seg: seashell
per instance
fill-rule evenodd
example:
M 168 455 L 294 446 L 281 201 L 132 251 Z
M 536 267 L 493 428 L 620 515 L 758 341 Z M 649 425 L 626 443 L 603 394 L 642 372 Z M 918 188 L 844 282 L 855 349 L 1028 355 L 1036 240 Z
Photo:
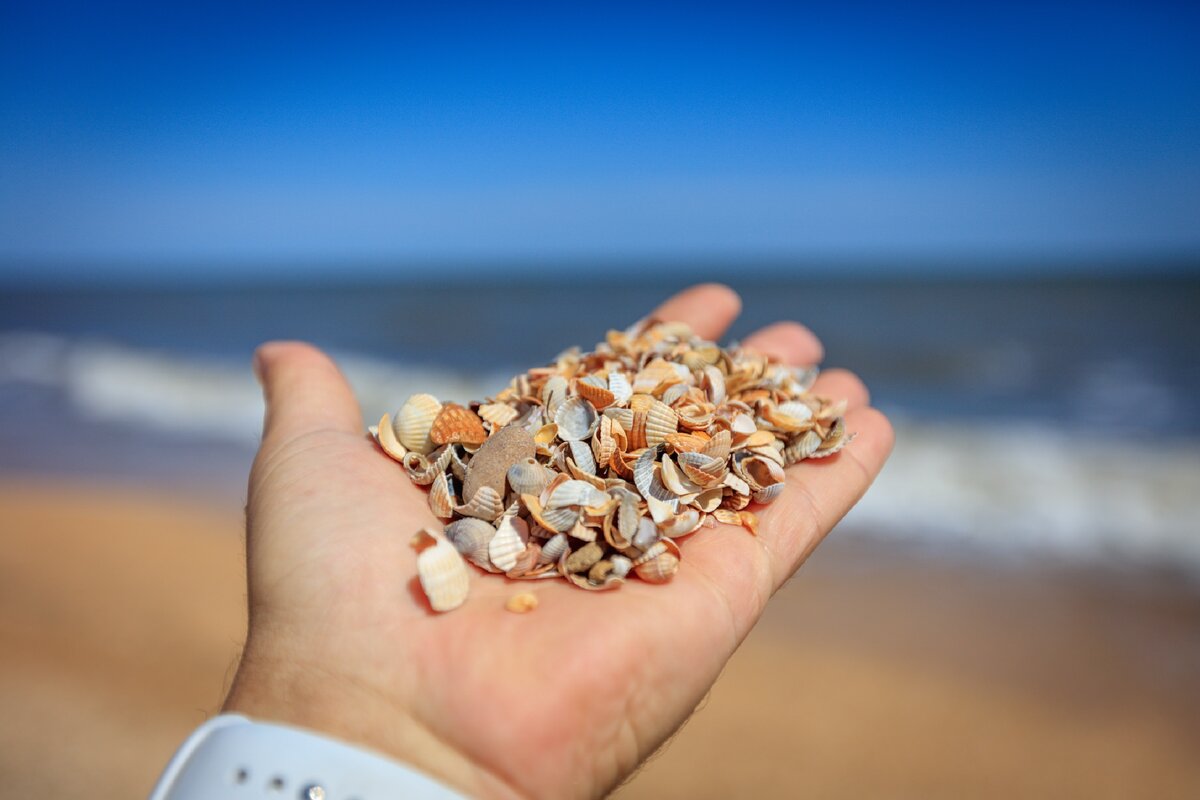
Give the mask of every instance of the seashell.
M 397 461 L 402 461 L 407 453 L 407 450 L 397 437 L 390 415 L 384 414 L 377 427 L 375 435 L 380 446 L 386 454 Z
M 468 409 L 456 404 L 450 403 L 443 406 L 433 423 L 429 436 L 435 444 L 442 445 L 453 443 L 461 443 L 467 445 L 481 445 L 487 438 L 487 433 L 479 416 Z
M 512 465 L 507 472 L 508 485 L 518 494 L 540 495 L 548 483 L 551 477 L 551 473 L 533 457 L 528 457 Z
M 708 428 L 712 423 L 715 417 L 714 408 L 709 404 L 690 403 L 675 408 L 679 427 L 694 430 L 703 430 Z
M 664 524 L 658 526 L 661 535 L 673 539 L 685 536 L 695 532 L 702 524 L 703 518 L 700 512 L 694 509 L 688 509 Z
M 505 510 L 502 498 L 496 490 L 489 486 L 481 486 L 475 493 L 472 498 L 465 503 L 454 508 L 455 512 L 463 516 L 473 517 L 491 522 L 497 519 Z
M 590 445 L 585 442 L 571 439 L 568 443 L 571 453 L 571 460 L 580 471 L 589 475 L 595 475 L 597 471 L 597 464 Z
M 431 454 L 432 459 L 414 450 L 408 452 L 401 463 L 410 479 L 415 483 L 422 486 L 431 484 L 439 474 L 444 473 L 451 459 L 452 455 L 449 448 L 443 448 Z
M 724 400 L 726 396 L 726 386 L 724 373 L 718 368 L 712 365 L 708 365 L 703 368 L 704 378 L 703 384 L 706 394 L 708 400 L 715 405 L 720 405 Z
M 653 519 L 645 517 L 640 517 L 638 521 L 638 525 L 636 530 L 630 538 L 633 546 L 639 550 L 646 551 L 652 547 L 661 537 L 658 528 Z
M 469 573 L 461 555 L 449 541 L 429 529 L 423 529 L 412 539 L 411 546 L 418 551 L 417 568 L 419 581 L 432 609 L 438 612 L 453 610 L 465 602 L 469 589 Z
M 723 479 L 727 471 L 726 461 L 701 452 L 684 452 L 677 455 L 678 465 L 691 481 L 704 489 L 718 485 Z
M 753 419 L 749 414 L 743 413 L 736 413 L 730 421 L 730 430 L 734 443 L 739 443 L 758 430 L 757 426 Z
M 712 512 L 712 516 L 719 522 L 726 524 L 739 525 L 741 524 L 739 511 L 722 508 Z
M 701 491 L 702 487 L 692 482 L 675 464 L 669 455 L 664 455 L 661 461 L 660 477 L 665 487 L 677 496 L 682 504 L 691 501 L 685 496 L 697 494 Z
M 679 548 L 669 539 L 664 539 L 654 545 L 651 549 L 634 561 L 634 570 L 638 577 L 650 583 L 664 583 L 670 580 L 677 572 L 680 562 Z
M 837 417 L 817 449 L 808 457 L 813 458 L 824 458 L 839 452 L 852 439 L 854 435 L 847 435 L 843 417 Z
M 741 525 L 749 531 L 754 536 L 758 536 L 758 521 L 757 517 L 754 513 L 747 511 L 739 511 L 739 518 Z
M 777 412 L 801 421 L 806 421 L 813 418 L 813 409 L 804 402 L 796 400 L 780 403 L 777 407 Z
M 615 400 L 615 394 L 607 388 L 603 379 L 596 376 L 591 376 L 579 380 L 576 384 L 576 391 L 578 396 L 586 400 L 597 410 L 601 410 L 613 404 Z
M 530 592 L 521 592 L 510 597 L 505 605 L 506 610 L 514 613 L 521 614 L 527 613 L 537 608 L 538 602 L 537 596 Z
M 759 429 L 739 443 L 738 448 L 753 449 L 772 445 L 776 440 L 776 435 L 773 431 L 764 429 Z
M 580 516 L 568 532 L 571 537 L 586 542 L 594 542 L 597 538 L 597 531 L 593 528 L 585 524 Z
M 549 378 L 543 386 L 541 396 L 547 419 L 553 419 L 560 405 L 567 397 L 569 385 L 567 380 L 558 374 Z
M 572 529 L 580 515 L 578 509 L 572 508 L 565 508 L 550 510 L 543 510 L 538 495 L 522 494 L 521 499 L 527 509 L 537 523 L 547 530 L 557 532 L 564 532 Z
M 565 573 L 573 573 L 586 572 L 603 557 L 603 549 L 597 542 L 590 542 L 585 544 L 577 550 L 565 556 L 562 562 L 562 567 Z
M 714 434 L 701 451 L 704 454 L 717 459 L 724 463 L 727 459 L 732 445 L 732 433 L 728 430 L 721 430 Z
M 448 478 L 444 472 L 438 474 L 430 486 L 428 501 L 431 511 L 438 517 L 442 519 L 450 519 L 453 515 L 453 509 L 456 501 L 451 490 Z
M 785 464 L 789 466 L 810 457 L 823 442 L 823 437 L 816 430 L 810 430 L 799 434 L 788 442 L 783 452 Z
M 545 542 L 542 546 L 538 562 L 539 565 L 553 563 L 557 563 L 562 555 L 569 550 L 569 539 L 565 533 L 557 533 Z
M 465 478 L 467 466 L 467 461 L 459 451 L 461 447 L 460 445 L 446 446 L 450 456 L 448 464 L 450 471 L 457 480 L 461 481 Z
M 630 539 L 637 532 L 641 517 L 637 496 L 631 492 L 624 492 L 621 497 L 621 501 L 617 511 L 618 530 L 624 539 Z
M 611 557 L 612 569 L 611 574 L 623 579 L 633 567 L 632 560 L 622 555 L 615 555 Z
M 629 401 L 633 394 L 633 390 L 628 378 L 623 372 L 617 371 L 610 371 L 608 377 L 608 387 L 610 391 L 614 396 L 613 404 L 617 406 L 625 406 Z
M 748 506 L 751 501 L 751 497 L 749 494 L 731 493 L 724 496 L 721 507 L 734 510 L 741 510 Z
M 603 412 L 603 415 L 609 417 L 619 424 L 622 429 L 627 432 L 631 430 L 633 425 L 634 415 L 633 410 L 629 408 L 616 408 L 610 407 Z
M 674 453 L 698 452 L 702 450 L 710 440 L 693 433 L 680 433 L 676 432 L 667 436 L 665 441 Z
M 564 440 L 584 440 L 591 436 L 598 423 L 598 414 L 596 410 L 588 401 L 581 397 L 573 397 L 564 400 L 559 407 L 554 419 L 558 427 L 558 437 Z
M 604 591 L 619 588 L 624 582 L 623 578 L 613 575 L 610 566 L 607 570 L 604 578 L 598 582 L 592 582 L 591 577 L 591 571 L 587 576 L 574 573 L 568 573 L 564 576 L 569 582 L 580 588 L 590 591 Z M 610 562 L 599 562 L 608 564 Z
M 652 498 L 669 503 L 676 503 L 676 495 L 668 489 L 663 483 L 660 476 L 660 468 L 656 461 L 663 449 L 663 445 L 647 448 L 639 457 L 633 468 L 633 475 L 634 481 L 640 493 L 646 498 Z
M 435 445 L 430 436 L 433 424 L 442 409 L 441 403 L 430 394 L 417 394 L 410 397 L 397 413 L 393 423 L 395 435 L 407 449 L 423 455 L 434 451 Z
M 648 497 L 644 499 L 651 518 L 656 524 L 661 524 L 671 518 L 677 513 L 679 504 L 676 502 L 666 502 L 658 500 L 653 497 Z
M 512 426 L 500 429 L 485 441 L 469 462 L 463 484 L 463 499 L 469 501 L 482 486 L 489 486 L 502 497 L 505 491 L 505 484 L 510 471 L 522 463 L 533 460 L 535 449 L 533 437 L 523 428 Z M 541 466 L 537 464 L 537 470 L 543 472 Z
M 506 403 L 491 403 L 480 405 L 477 411 L 479 417 L 492 424 L 494 429 L 503 427 L 510 424 L 517 418 L 519 413 L 516 408 Z
M 543 510 L 549 510 L 567 507 L 596 506 L 605 503 L 609 498 L 607 494 L 589 483 L 579 480 L 568 480 L 555 487 L 543 505 Z
M 720 506 L 724 493 L 724 489 L 719 486 L 706 490 L 700 493 L 693 502 L 693 505 L 702 511 L 710 513 L 714 511 Z
M 613 433 L 613 425 L 617 423 L 610 416 L 602 416 L 599 420 L 597 430 L 591 441 L 591 446 L 594 457 L 594 461 L 600 464 L 606 464 L 617 449 L 617 441 Z
M 685 379 L 679 371 L 689 372 L 684 365 L 676 365 L 659 358 L 653 360 L 641 369 L 635 377 L 632 388 L 634 393 L 644 393 L 651 394 L 657 388 L 664 384 L 669 385 L 680 382 Z
M 526 522 L 519 517 L 511 515 L 505 515 L 498 526 L 495 535 L 488 544 L 488 556 L 492 565 L 504 573 L 513 569 L 517 563 L 519 557 L 525 549 L 528 538 L 528 527 Z
M 732 472 L 728 472 L 722 481 L 722 485 L 729 488 L 734 493 L 745 496 L 749 496 L 753 491 L 747 482 L 742 479 Z
M 782 466 L 772 459 L 759 455 L 740 452 L 734 455 L 732 462 L 732 470 L 747 483 L 752 491 L 756 492 L 766 487 L 781 483 L 786 479 Z
M 679 400 L 688 395 L 692 388 L 685 384 L 680 383 L 668 387 L 663 393 L 661 398 L 662 402 L 668 405 L 673 405 Z
M 451 522 L 444 529 L 445 536 L 461 554 L 473 563 L 487 570 L 493 570 L 488 554 L 488 546 L 497 531 L 491 524 L 482 520 L 468 517 Z
M 678 418 L 675 412 L 667 405 L 661 401 L 655 400 L 647 411 L 645 426 L 645 444 L 652 447 L 663 443 L 668 435 L 676 433 L 678 429 Z
M 769 504 L 778 498 L 782 493 L 786 483 L 781 482 L 763 488 L 753 493 L 752 498 L 755 502 L 765 505 Z

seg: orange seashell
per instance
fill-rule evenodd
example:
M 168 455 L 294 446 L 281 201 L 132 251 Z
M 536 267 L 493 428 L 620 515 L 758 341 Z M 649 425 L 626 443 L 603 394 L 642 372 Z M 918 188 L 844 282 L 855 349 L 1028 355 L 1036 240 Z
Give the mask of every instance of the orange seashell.
M 443 406 L 432 426 L 430 437 L 435 444 L 440 445 L 451 443 L 460 443 L 468 445 L 481 445 L 487 438 L 487 433 L 479 416 L 464 407 L 451 403 Z
M 616 397 L 612 391 L 605 387 L 598 386 L 583 380 L 579 380 L 576 384 L 576 390 L 578 395 L 592 404 L 597 410 L 601 410 L 611 405 L 615 402 Z

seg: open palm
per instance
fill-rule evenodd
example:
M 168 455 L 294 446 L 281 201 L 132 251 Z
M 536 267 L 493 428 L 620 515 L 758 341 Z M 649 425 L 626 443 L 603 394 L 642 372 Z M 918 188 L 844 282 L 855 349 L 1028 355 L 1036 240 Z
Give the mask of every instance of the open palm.
M 515 582 L 496 576 L 474 576 L 468 602 L 448 615 L 430 612 L 418 585 L 410 536 L 422 526 L 441 526 L 428 508 L 426 494 L 367 438 L 354 396 L 332 362 L 307 344 L 277 343 L 261 348 L 257 363 L 269 403 L 263 441 L 250 479 L 248 549 L 250 636 L 225 709 L 320 730 L 392 755 L 474 796 L 577 797 L 602 795 L 621 782 L 678 728 L 704 696 L 769 599 L 869 486 L 891 449 L 892 433 L 885 417 L 867 406 L 866 390 L 854 375 L 834 370 L 820 376 L 815 393 L 848 399 L 847 428 L 859 435 L 854 444 L 837 456 L 788 468 L 788 491 L 760 514 L 760 536 L 728 526 L 702 530 L 682 543 L 683 564 L 672 583 L 652 586 L 633 579 L 615 592 L 584 592 L 561 581 Z M 739 311 L 738 297 L 722 286 L 695 287 L 670 299 L 654 313 L 659 319 L 684 321 L 704 338 L 718 339 Z M 743 343 L 797 365 L 820 361 L 821 346 L 805 328 L 783 322 L 758 332 Z M 531 615 L 507 613 L 504 602 L 518 590 L 533 590 L 541 603 Z

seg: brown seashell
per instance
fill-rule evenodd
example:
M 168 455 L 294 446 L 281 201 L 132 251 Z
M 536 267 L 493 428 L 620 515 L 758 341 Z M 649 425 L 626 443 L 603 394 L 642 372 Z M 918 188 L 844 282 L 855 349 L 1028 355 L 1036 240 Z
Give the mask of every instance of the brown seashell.
M 442 407 L 436 398 L 428 394 L 417 394 L 410 397 L 397 413 L 393 422 L 394 431 L 398 439 L 408 450 L 427 455 L 434 450 L 435 444 L 430 437 L 432 426 Z
M 686 536 L 698 530 L 704 520 L 699 510 L 687 509 L 666 523 L 658 526 L 662 536 L 674 539 Z
M 516 465 L 533 458 L 535 451 L 534 439 L 527 430 L 511 426 L 500 429 L 485 441 L 469 462 L 463 485 L 463 499 L 469 501 L 481 486 L 489 486 L 503 497 L 508 472 Z
M 716 520 L 724 524 L 741 525 L 740 511 L 723 508 L 710 512 Z
M 570 573 L 586 572 L 603 557 L 603 549 L 597 542 L 590 542 L 585 544 L 577 550 L 567 555 L 562 563 L 565 572 Z
M 453 509 L 456 501 L 451 491 L 448 478 L 445 473 L 439 473 L 430 486 L 428 501 L 431 511 L 438 517 L 442 519 L 450 519 L 453 514 Z
M 601 410 L 613 404 L 615 400 L 615 394 L 605 386 L 603 379 L 595 378 L 598 383 L 594 383 L 588 378 L 577 380 L 576 389 L 578 396 L 586 400 L 597 410 Z
M 745 509 L 751 502 L 751 496 L 738 493 L 731 493 L 724 496 L 722 503 L 722 508 L 737 510 Z
M 712 424 L 715 416 L 713 407 L 709 404 L 690 403 L 675 408 L 679 427 L 691 430 L 705 430 Z
M 423 529 L 413 538 L 412 545 L 418 552 L 417 561 L 418 577 L 423 590 L 434 611 L 443 612 L 456 608 L 464 602 L 469 590 L 469 573 L 460 554 L 450 542 L 429 529 Z
M 477 411 L 479 417 L 492 424 L 494 429 L 503 427 L 508 425 L 518 417 L 519 413 L 517 409 L 506 403 L 491 403 L 480 405 Z
M 407 453 L 406 449 L 397 437 L 390 415 L 384 414 L 380 421 L 376 431 L 377 441 L 385 453 L 397 461 L 402 462 Z
M 808 457 L 818 459 L 827 457 L 838 452 L 853 439 L 853 434 L 847 434 L 843 417 L 837 417 L 819 447 Z
M 487 438 L 487 433 L 479 416 L 473 412 L 459 405 L 451 403 L 443 406 L 432 426 L 430 437 L 435 444 L 462 443 L 468 445 L 481 445 Z
M 704 438 L 693 433 L 677 433 L 669 434 L 664 441 L 671 447 L 672 451 L 677 454 L 681 453 L 698 452 L 702 450 L 710 440 Z
M 617 441 L 613 434 L 614 419 L 603 415 L 599 420 L 597 430 L 591 441 L 591 445 L 595 461 L 599 464 L 606 464 L 617 449 Z
M 491 522 L 497 519 L 505 510 L 502 498 L 496 490 L 489 486 L 481 486 L 470 500 L 463 504 L 455 507 L 454 511 L 463 516 L 473 517 Z
M 691 481 L 703 488 L 709 488 L 720 484 L 727 471 L 726 461 L 706 454 L 702 452 L 686 452 L 677 454 L 677 459 L 679 466 Z

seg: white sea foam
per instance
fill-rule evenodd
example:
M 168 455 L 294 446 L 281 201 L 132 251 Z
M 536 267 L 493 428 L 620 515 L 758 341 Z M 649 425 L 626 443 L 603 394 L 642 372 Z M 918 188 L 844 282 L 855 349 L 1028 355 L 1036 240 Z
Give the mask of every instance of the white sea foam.
M 1058 553 L 1066 557 L 1175 564 L 1200 572 L 1200 441 L 1145 441 L 1120 432 L 1091 435 L 1059 431 L 1048 422 L 947 424 L 908 421 L 897 418 L 897 448 L 877 484 L 847 518 L 846 532 L 934 541 L 958 540 L 996 548 Z M 256 445 L 263 404 L 248 363 L 181 357 L 177 354 L 34 334 L 0 334 L 0 385 L 30 385 L 63 391 L 79 423 L 120 423 L 157 436 L 199 436 L 252 448 Z M 493 393 L 505 385 L 511 369 L 488 375 L 418 368 L 343 352 L 337 358 L 359 397 L 367 422 L 396 407 L 410 394 L 425 390 L 445 399 L 464 401 Z M 20 425 L 23 421 L 6 418 L 0 425 Z

